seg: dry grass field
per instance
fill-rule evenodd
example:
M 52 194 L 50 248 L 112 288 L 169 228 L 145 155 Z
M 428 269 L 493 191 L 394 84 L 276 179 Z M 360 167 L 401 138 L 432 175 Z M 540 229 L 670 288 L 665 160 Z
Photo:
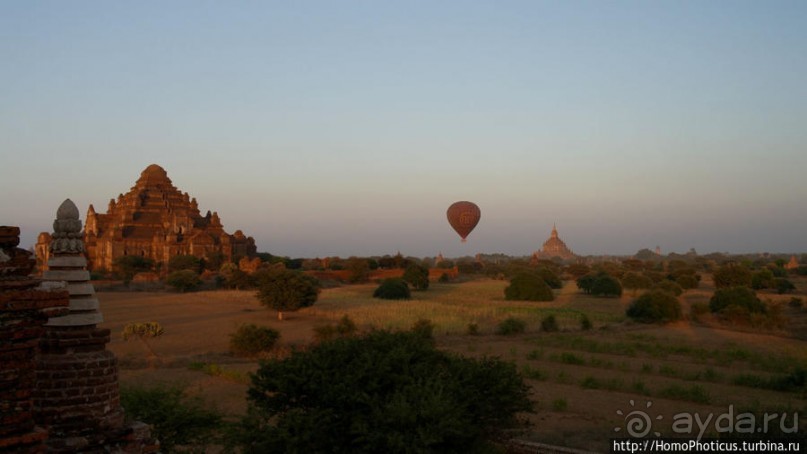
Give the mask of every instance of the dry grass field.
M 731 413 L 733 420 L 746 411 L 754 414 L 761 426 L 762 412 L 776 412 L 779 416 L 768 424 L 771 434 L 780 427 L 781 414 L 787 414 L 784 429 L 792 428 L 794 411 L 804 415 L 807 405 L 805 389 L 788 389 L 780 385 L 798 367 L 807 368 L 807 344 L 801 339 L 807 310 L 787 306 L 791 296 L 759 295 L 781 309 L 779 327 L 762 329 L 745 326 L 725 326 L 707 316 L 664 326 L 636 324 L 626 320 L 625 311 L 632 298 L 629 292 L 619 299 L 594 298 L 578 292 L 574 283 L 568 281 L 552 303 L 509 302 L 503 299 L 504 281 L 482 280 L 458 284 L 433 284 L 427 292 L 414 292 L 412 301 L 386 301 L 370 298 L 374 284 L 347 286 L 324 290 L 315 306 L 285 315 L 285 321 L 277 322 L 275 313 L 260 306 L 252 291 L 224 291 L 189 293 L 99 293 L 106 326 L 114 332 L 109 348 L 121 359 L 121 386 L 176 382 L 227 413 L 235 415 L 244 412 L 248 375 L 258 363 L 228 355 L 229 335 L 242 323 L 254 323 L 280 330 L 283 347 L 307 345 L 313 338 L 313 329 L 348 315 L 362 328 L 407 329 L 420 318 L 433 321 L 439 347 L 467 356 L 496 356 L 515 362 L 533 389 L 536 412 L 527 416 L 533 424 L 525 439 L 595 451 L 606 451 L 608 438 L 626 433 L 628 413 L 640 409 L 652 419 L 652 431 L 672 436 L 676 415 L 697 413 L 703 418 Z M 149 367 L 146 348 L 135 340 L 123 341 L 119 333 L 126 323 L 156 321 L 165 328 L 165 335 L 151 342 L 160 359 L 154 367 Z M 681 298 L 687 314 L 692 303 L 707 302 L 713 290 L 707 278 L 700 289 L 688 291 Z M 511 316 L 527 323 L 526 333 L 510 336 L 495 334 L 497 324 Z M 561 329 L 557 332 L 541 332 L 541 319 L 554 314 Z M 592 330 L 582 330 L 580 320 L 584 313 L 593 323 Z M 798 280 L 799 296 L 804 297 L 807 283 Z M 704 432 L 715 436 L 717 430 L 713 420 Z M 468 334 L 469 323 L 478 326 L 478 335 Z M 805 431 L 805 420 L 800 420 L 801 431 Z

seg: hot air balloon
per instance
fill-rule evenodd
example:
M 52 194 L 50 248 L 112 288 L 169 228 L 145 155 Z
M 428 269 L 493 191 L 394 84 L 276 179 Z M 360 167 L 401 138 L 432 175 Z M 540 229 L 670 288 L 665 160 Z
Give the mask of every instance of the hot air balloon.
M 466 238 L 476 226 L 480 219 L 481 213 L 479 207 L 474 203 L 467 201 L 459 201 L 452 204 L 447 211 L 447 216 L 449 223 L 452 227 L 462 238 L 462 242 L 466 242 Z

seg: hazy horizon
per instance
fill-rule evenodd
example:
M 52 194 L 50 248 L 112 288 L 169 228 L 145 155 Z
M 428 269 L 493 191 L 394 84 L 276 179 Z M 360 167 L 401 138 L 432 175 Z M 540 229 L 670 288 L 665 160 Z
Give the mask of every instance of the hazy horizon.
M 455 257 L 487 252 L 526 256 L 539 249 L 556 223 L 562 240 L 578 255 L 632 255 L 639 249 L 660 246 L 663 252 L 805 253 L 807 180 L 807 83 L 807 2 L 476 1 L 416 2 L 319 1 L 284 3 L 39 1 L 0 3 L 0 58 L 5 63 L 0 73 L 0 224 L 21 226 L 23 247 L 31 247 L 40 231 L 49 231 L 59 203 L 71 197 L 85 219 L 88 204 L 105 213 L 109 199 L 128 191 L 144 168 L 153 162 L 164 167 L 175 186 L 197 198 L 201 212 L 216 210 L 229 234 L 238 229 L 255 238 L 259 250 L 292 257 L 395 255 Z M 471 200 L 482 208 L 481 222 L 463 245 L 446 221 L 445 210 L 456 200 Z

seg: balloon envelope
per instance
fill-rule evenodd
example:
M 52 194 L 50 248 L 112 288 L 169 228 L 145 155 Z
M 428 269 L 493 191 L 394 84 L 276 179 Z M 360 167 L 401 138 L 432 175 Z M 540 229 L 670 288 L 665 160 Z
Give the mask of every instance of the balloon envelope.
M 449 222 L 452 227 L 460 236 L 465 243 L 467 237 L 479 222 L 481 216 L 481 212 L 478 206 L 472 202 L 464 201 L 460 201 L 452 204 L 447 211 L 447 217 Z

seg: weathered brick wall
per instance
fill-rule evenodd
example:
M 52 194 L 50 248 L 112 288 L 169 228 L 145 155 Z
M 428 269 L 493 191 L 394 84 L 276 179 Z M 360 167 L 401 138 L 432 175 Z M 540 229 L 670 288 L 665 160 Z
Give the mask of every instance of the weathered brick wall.
M 117 359 L 106 348 L 111 331 L 93 326 L 45 326 L 49 319 L 67 316 L 70 312 L 70 292 L 59 284 L 44 284 L 28 276 L 35 263 L 28 252 L 17 248 L 19 228 L 0 226 L 0 452 L 25 453 L 156 453 L 160 445 L 150 437 L 150 428 L 142 423 L 124 424 L 124 414 L 119 402 Z
M 50 316 L 65 315 L 68 311 L 68 294 L 67 290 L 47 291 L 34 289 L 40 282 L 26 277 L 33 265 L 29 252 L 17 248 L 19 228 L 0 226 L 0 452 L 45 452 L 44 443 L 48 437 L 47 431 L 37 426 L 34 416 L 33 394 L 36 386 L 36 358 L 40 339 L 44 331 L 44 325 Z

